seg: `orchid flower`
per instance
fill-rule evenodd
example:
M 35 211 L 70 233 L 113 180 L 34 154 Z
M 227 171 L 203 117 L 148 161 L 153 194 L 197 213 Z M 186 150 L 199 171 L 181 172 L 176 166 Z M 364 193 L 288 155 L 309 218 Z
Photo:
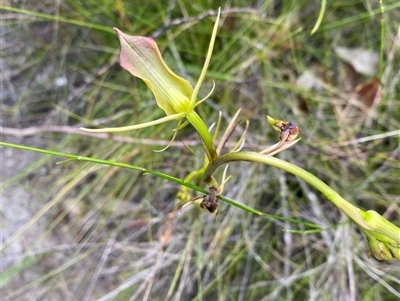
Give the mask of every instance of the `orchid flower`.
M 119 58 L 121 67 L 125 69 L 135 76 L 142 79 L 153 93 L 158 105 L 167 115 L 159 119 L 139 124 L 113 128 L 93 129 L 81 128 L 82 130 L 90 132 L 119 132 L 139 129 L 148 127 L 173 120 L 178 120 L 179 122 L 171 142 L 175 137 L 177 132 L 182 126 L 184 119 L 194 127 L 200 136 L 206 154 L 209 161 L 213 161 L 217 156 L 211 135 L 205 124 L 198 114 L 195 112 L 195 108 L 209 97 L 213 90 L 203 99 L 197 101 L 198 92 L 203 81 L 210 62 L 220 18 L 220 10 L 219 8 L 211 39 L 205 62 L 201 73 L 197 83 L 194 89 L 188 80 L 178 76 L 167 66 L 163 59 L 156 43 L 153 39 L 147 37 L 127 35 L 118 29 L 114 28 L 118 36 L 120 43 L 120 54 Z

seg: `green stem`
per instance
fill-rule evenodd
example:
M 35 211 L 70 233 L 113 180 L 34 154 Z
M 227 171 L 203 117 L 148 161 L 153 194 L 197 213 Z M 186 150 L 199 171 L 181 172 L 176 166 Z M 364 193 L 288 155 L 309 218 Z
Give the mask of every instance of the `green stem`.
M 107 160 L 93 158 L 71 154 L 54 151 L 32 147 L 21 145 L 4 142 L 0 142 L 0 146 L 10 147 L 17 149 L 21 149 L 54 156 L 64 157 L 69 159 L 68 161 L 81 161 L 95 163 L 124 168 L 130 169 L 143 172 L 145 174 L 151 174 L 158 177 L 163 178 L 167 180 L 193 189 L 202 193 L 206 193 L 206 190 L 197 186 L 175 177 L 159 172 L 141 167 L 119 162 L 115 162 Z
M 370 210 L 366 212 L 356 207 L 344 199 L 334 190 L 314 175 L 295 165 L 280 159 L 262 154 L 253 152 L 239 152 L 237 153 L 229 153 L 218 157 L 214 162 L 210 163 L 204 173 L 203 179 L 207 183 L 211 182 L 213 174 L 220 165 L 233 161 L 241 161 L 258 162 L 276 167 L 286 171 L 302 179 L 311 185 L 325 195 L 327 199 L 331 202 L 351 219 L 368 235 L 370 246 L 376 239 L 379 244 L 375 249 L 370 248 L 378 259 L 390 258 L 385 255 L 390 248 L 391 255 L 400 260 L 400 229 L 396 226 L 374 211 Z M 379 249 L 382 249 L 381 253 L 377 254 Z
M 326 198 L 330 201 L 357 224 L 368 230 L 372 230 L 365 222 L 362 216 L 364 212 L 344 199 L 334 190 L 314 175 L 295 165 L 280 159 L 254 152 L 239 152 L 237 153 L 230 153 L 219 156 L 214 162 L 210 163 L 205 172 L 203 178 L 206 183 L 210 182 L 212 175 L 220 165 L 233 161 L 242 161 L 257 162 L 273 166 L 279 168 L 299 177 L 314 187 L 326 196 Z
M 209 162 L 213 162 L 218 156 L 214 145 L 212 137 L 207 127 L 203 121 L 200 117 L 194 110 L 190 110 L 186 115 L 187 120 L 189 121 L 198 133 L 200 137 L 206 154 L 209 161 Z
M 70 154 L 54 151 L 42 149 L 21 145 L 4 142 L 0 142 L 0 146 L 2 146 L 31 151 L 48 155 L 57 156 L 66 158 L 70 159 L 66 161 L 71 161 L 75 160 L 101 164 L 120 167 L 143 172 L 146 174 L 150 174 L 189 188 L 198 192 L 205 194 L 208 192 L 205 189 L 190 183 L 190 182 L 159 172 L 147 169 L 142 167 L 106 160 L 98 159 Z M 306 222 L 299 221 L 295 219 L 288 218 L 284 218 L 276 215 L 265 213 L 245 205 L 237 202 L 228 198 L 221 196 L 220 199 L 229 204 L 236 207 L 257 215 L 270 218 L 284 221 L 288 221 L 297 224 L 302 224 L 311 227 L 320 229 L 316 225 Z M 1 250 L 3 246 L 0 249 Z

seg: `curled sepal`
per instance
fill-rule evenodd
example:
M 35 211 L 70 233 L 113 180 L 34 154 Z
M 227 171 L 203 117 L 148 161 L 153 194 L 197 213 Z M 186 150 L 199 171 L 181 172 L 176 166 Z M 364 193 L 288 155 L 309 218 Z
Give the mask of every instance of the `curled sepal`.
M 176 137 L 179 129 L 182 123 L 182 119 L 180 119 L 176 128 L 174 131 L 174 132 L 173 136 L 168 144 L 163 149 L 159 150 L 153 150 L 156 152 L 162 152 L 169 148 L 175 140 Z
M 215 87 L 215 83 L 216 82 L 212 81 L 213 85 L 211 90 L 207 95 L 207 96 L 200 100 L 195 103 L 195 107 L 196 107 L 202 103 L 210 97 L 214 91 Z
M 276 120 L 269 116 L 267 116 L 267 120 L 270 125 L 280 134 L 279 138 L 281 138 L 279 142 L 261 151 L 260 153 L 268 155 L 273 155 L 282 151 L 290 147 L 299 141 L 300 139 L 296 139 L 300 132 L 298 127 L 293 125 L 289 122 L 280 120 Z
M 189 81 L 176 75 L 165 63 L 163 59 L 156 43 L 152 38 L 128 35 L 116 28 L 114 28 L 118 35 L 120 43 L 120 63 L 121 67 L 127 70 L 133 75 L 142 79 L 147 85 L 153 93 L 156 99 L 158 106 L 164 110 L 167 115 L 178 114 L 178 113 L 187 112 L 190 108 L 193 89 Z

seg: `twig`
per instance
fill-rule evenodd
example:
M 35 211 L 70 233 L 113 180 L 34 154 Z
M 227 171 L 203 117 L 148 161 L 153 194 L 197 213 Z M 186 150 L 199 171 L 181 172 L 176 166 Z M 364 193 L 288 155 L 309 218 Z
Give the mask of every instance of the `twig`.
M 91 137 L 101 139 L 105 139 L 123 143 L 127 143 L 147 145 L 160 146 L 165 146 L 169 144 L 170 140 L 152 139 L 134 138 L 123 136 L 114 135 L 109 133 L 99 133 L 87 132 L 83 131 L 76 127 L 68 126 L 54 126 L 32 127 L 23 128 L 21 129 L 4 127 L 0 126 L 0 135 L 6 135 L 18 137 L 24 137 L 37 135 L 43 133 L 59 133 L 72 134 Z M 176 141 L 172 142 L 171 146 L 179 148 L 185 148 L 185 145 L 190 146 L 196 146 L 202 143 L 198 140 L 183 140 L 181 141 Z M 248 147 L 256 148 L 260 148 L 260 145 L 251 144 L 247 144 Z M 227 142 L 226 145 L 230 147 L 234 146 L 236 142 Z
M 20 129 L 4 127 L 0 127 L 0 134 L 5 135 L 9 135 L 19 137 L 33 136 L 38 134 L 45 133 L 56 132 L 58 133 L 73 134 L 92 137 L 102 139 L 106 139 L 124 143 L 131 143 L 148 145 L 161 146 L 166 146 L 171 142 L 168 140 L 153 139 L 133 138 L 124 136 L 120 136 L 107 133 L 97 133 L 85 132 L 76 127 L 66 126 L 55 126 L 35 127 L 31 127 Z M 190 146 L 195 146 L 200 144 L 200 142 L 195 140 L 185 140 L 184 143 Z M 175 147 L 179 147 L 183 148 L 184 146 L 182 142 L 176 141 L 170 144 Z
M 214 10 L 210 10 L 202 14 L 196 15 L 198 16 L 187 17 L 176 19 L 174 19 L 168 22 L 163 26 L 155 31 L 154 32 L 151 36 L 153 39 L 157 38 L 163 34 L 171 28 L 175 26 L 178 26 L 184 24 L 198 22 L 209 17 L 216 16 L 218 11 Z M 227 15 L 245 13 L 256 15 L 260 13 L 256 10 L 251 8 L 229 8 L 221 11 L 221 15 Z
M 368 136 L 355 139 L 348 141 L 339 142 L 332 145 L 339 146 L 343 146 L 362 143 L 375 140 L 382 139 L 392 136 L 399 136 L 400 134 L 400 130 L 396 130 L 388 132 L 385 133 Z

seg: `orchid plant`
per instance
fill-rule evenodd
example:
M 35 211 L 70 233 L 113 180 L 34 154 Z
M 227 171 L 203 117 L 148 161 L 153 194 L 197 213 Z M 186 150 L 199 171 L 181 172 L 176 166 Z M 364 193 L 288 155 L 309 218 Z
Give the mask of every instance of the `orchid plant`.
M 204 65 L 194 89 L 189 81 L 175 74 L 165 63 L 155 41 L 147 37 L 127 35 L 115 27 L 120 43 L 120 65 L 134 76 L 142 79 L 153 93 L 159 107 L 165 112 L 166 117 L 140 124 L 114 128 L 95 129 L 81 128 L 85 131 L 96 132 L 117 132 L 134 130 L 147 127 L 174 120 L 178 121 L 171 143 L 175 138 L 179 129 L 189 124 L 193 126 L 200 138 L 205 152 L 205 164 L 200 170 L 194 171 L 187 176 L 186 181 L 195 179 L 203 181 L 209 186 L 209 194 L 203 197 L 200 206 L 211 212 L 218 212 L 218 201 L 224 185 L 228 178 L 225 170 L 221 187 L 213 176 L 218 167 L 229 162 L 238 161 L 257 162 L 277 167 L 293 174 L 304 180 L 318 190 L 339 209 L 349 217 L 366 235 L 371 253 L 379 260 L 389 260 L 393 258 L 400 260 L 400 228 L 390 222 L 373 210 L 364 211 L 356 207 L 344 199 L 335 191 L 315 176 L 297 166 L 283 160 L 273 157 L 273 155 L 286 149 L 297 143 L 300 130 L 289 122 L 281 120 L 276 120 L 268 116 L 268 122 L 280 135 L 279 142 L 259 152 L 241 151 L 248 125 L 237 143 L 229 152 L 222 154 L 225 144 L 238 124 L 237 120 L 240 110 L 236 114 L 219 140 L 219 145 L 215 147 L 214 142 L 219 131 L 220 118 L 217 123 L 214 136 L 211 134 L 204 121 L 195 111 L 196 107 L 202 103 L 211 95 L 212 91 L 203 99 L 197 100 L 199 89 L 205 77 L 211 58 L 220 18 L 220 11 L 218 11 Z M 190 201 L 185 190 L 181 190 L 179 198 L 187 202 Z
M 120 66 L 135 76 L 142 79 L 153 93 L 156 99 L 158 106 L 165 112 L 167 116 L 156 120 L 145 123 L 123 127 L 99 129 L 92 129 L 80 128 L 83 130 L 93 132 L 120 132 L 134 130 L 151 126 L 174 120 L 178 120 L 178 124 L 174 136 L 171 140 L 171 143 L 176 136 L 179 129 L 190 123 L 197 131 L 201 139 L 208 160 L 213 161 L 217 156 L 212 138 L 205 124 L 195 110 L 196 107 L 203 102 L 211 95 L 212 91 L 204 98 L 197 101 L 198 92 L 204 79 L 210 62 L 219 21 L 220 15 L 219 13 L 214 28 L 206 59 L 198 81 L 194 89 L 189 81 L 175 74 L 166 64 L 162 58 L 161 54 L 155 41 L 151 38 L 139 36 L 131 36 L 124 33 L 118 29 L 114 28 L 118 35 L 120 43 Z M 186 122 L 182 121 L 186 118 Z

